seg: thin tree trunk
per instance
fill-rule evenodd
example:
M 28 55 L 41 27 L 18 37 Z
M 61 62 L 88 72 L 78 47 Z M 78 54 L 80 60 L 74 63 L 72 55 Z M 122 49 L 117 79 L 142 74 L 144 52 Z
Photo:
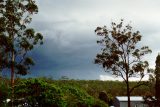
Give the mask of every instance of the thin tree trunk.
M 3 59 L 1 53 L 0 54 L 0 71 L 2 74 L 2 61 Z M 0 74 L 0 76 L 1 76 L 1 75 Z
M 14 97 L 14 64 L 15 58 L 14 51 L 12 51 L 12 56 L 11 69 L 11 99 L 12 107 L 15 105 L 13 105 Z
M 126 82 L 127 86 L 127 91 L 128 103 L 128 107 L 131 107 L 130 102 L 130 91 L 128 77 L 127 80 L 127 84 Z
M 14 102 L 14 72 L 15 74 L 14 67 L 15 60 L 14 47 L 14 36 L 13 31 L 11 32 L 12 44 L 11 57 L 11 104 L 12 102 L 11 107 L 14 107 L 13 100 Z M 11 25 L 13 29 L 13 25 L 11 23 Z

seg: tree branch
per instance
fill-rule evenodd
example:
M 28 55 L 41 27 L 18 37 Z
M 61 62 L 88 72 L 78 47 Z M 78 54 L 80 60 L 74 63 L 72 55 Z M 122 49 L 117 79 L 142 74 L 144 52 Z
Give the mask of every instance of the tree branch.
M 147 84 L 143 82 L 144 83 L 141 83 L 143 78 L 144 77 L 141 77 L 137 84 L 130 89 L 130 93 L 136 88 L 142 85 L 147 85 Z

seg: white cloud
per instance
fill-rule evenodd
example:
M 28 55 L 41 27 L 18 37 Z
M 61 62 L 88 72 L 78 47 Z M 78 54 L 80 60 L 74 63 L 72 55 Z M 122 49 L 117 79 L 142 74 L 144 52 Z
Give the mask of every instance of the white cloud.
M 125 81 L 120 77 L 119 77 L 112 75 L 100 75 L 99 78 L 100 76 L 100 80 L 105 81 L 109 80 L 113 81 L 117 81 L 115 80 L 120 81 Z M 129 81 L 139 81 L 141 79 L 137 77 L 131 77 L 130 76 Z M 149 75 L 146 74 L 142 80 L 143 81 L 147 81 L 149 79 Z
M 100 80 L 105 81 L 109 80 L 114 81 L 118 80 L 119 81 L 123 81 L 122 78 L 116 77 L 109 75 L 110 76 L 106 75 L 100 75 L 99 78 L 100 76 Z

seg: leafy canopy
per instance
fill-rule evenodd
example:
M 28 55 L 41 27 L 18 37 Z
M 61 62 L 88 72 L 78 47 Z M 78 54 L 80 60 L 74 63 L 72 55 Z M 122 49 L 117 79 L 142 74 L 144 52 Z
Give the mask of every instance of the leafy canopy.
M 95 31 L 97 35 L 101 37 L 101 39 L 96 42 L 102 46 L 102 49 L 100 53 L 98 53 L 95 59 L 95 63 L 98 64 L 102 65 L 102 66 L 105 70 L 106 71 L 110 71 L 114 74 L 112 75 L 120 76 L 127 82 L 128 77 L 130 77 L 140 74 L 140 77 L 143 78 L 145 69 L 148 68 L 149 65 L 147 61 L 143 60 L 142 61 L 143 56 L 149 53 L 151 53 L 151 51 L 148 46 L 144 46 L 140 48 L 139 47 L 137 44 L 140 42 L 142 37 L 139 31 L 134 32 L 132 28 L 129 24 L 125 26 L 123 24 L 123 20 L 121 20 L 120 23 L 117 24 L 113 22 L 111 24 L 111 29 L 107 28 L 106 26 L 102 27 L 97 27 Z
M 42 34 L 35 32 L 36 31 L 32 28 L 28 28 L 28 24 L 31 23 L 32 19 L 31 17 L 33 14 L 37 14 L 38 10 L 38 8 L 34 0 L 0 0 L 0 46 L 0 67 L 1 69 L 6 68 L 11 68 L 12 63 L 14 63 L 14 67 L 16 71 L 15 73 L 23 75 L 26 75 L 31 65 L 34 65 L 34 63 L 31 57 L 27 56 L 27 53 L 33 49 L 37 44 L 43 44 L 43 38 Z M 14 52 L 14 57 L 13 55 Z M 14 58 L 14 62 L 13 60 Z

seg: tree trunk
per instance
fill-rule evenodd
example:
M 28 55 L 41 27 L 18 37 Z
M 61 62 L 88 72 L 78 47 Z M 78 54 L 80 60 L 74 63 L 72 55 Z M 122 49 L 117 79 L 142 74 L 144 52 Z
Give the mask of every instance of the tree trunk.
M 15 58 L 14 47 L 14 36 L 13 31 L 11 32 L 12 44 L 13 46 L 11 52 L 11 107 L 14 107 L 13 100 L 14 102 L 14 72 L 15 74 L 14 69 Z M 13 29 L 13 25 L 11 23 L 11 25 Z
M 2 59 L 3 59 L 1 55 L 1 52 L 0 54 L 0 71 L 1 73 L 2 65 Z
M 15 58 L 14 51 L 12 51 L 12 55 L 11 68 L 11 101 L 12 105 L 11 103 L 12 107 L 15 105 L 13 105 L 14 97 L 14 64 Z
M 126 83 L 127 87 L 127 91 L 128 103 L 128 107 L 131 107 L 130 102 L 130 90 L 129 85 L 128 76 L 127 78 L 126 81 L 127 79 Z

